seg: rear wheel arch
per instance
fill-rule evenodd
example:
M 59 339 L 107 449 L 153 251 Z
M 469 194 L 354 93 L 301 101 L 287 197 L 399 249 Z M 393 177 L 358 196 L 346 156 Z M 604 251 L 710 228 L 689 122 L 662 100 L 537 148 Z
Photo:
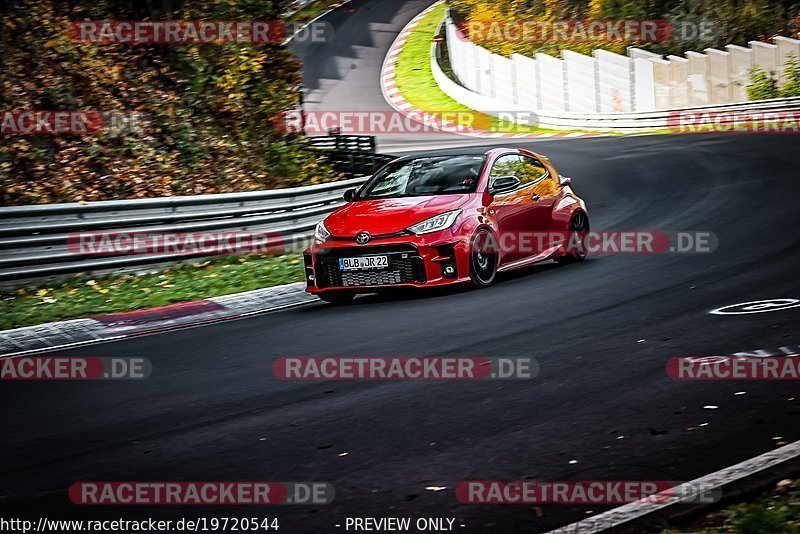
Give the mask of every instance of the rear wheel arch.
M 571 213 L 566 231 L 567 233 L 568 243 L 572 243 L 572 234 L 575 232 L 590 232 L 590 223 L 588 214 L 583 208 L 578 208 Z M 579 250 L 566 250 L 563 255 L 555 260 L 560 263 L 569 263 L 582 261 L 586 258 L 587 252 L 584 247 Z

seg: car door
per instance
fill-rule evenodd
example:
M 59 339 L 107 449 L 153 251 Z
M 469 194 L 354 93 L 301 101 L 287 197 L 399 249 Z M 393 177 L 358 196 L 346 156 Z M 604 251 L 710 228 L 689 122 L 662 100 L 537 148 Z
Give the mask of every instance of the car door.
M 526 206 L 527 212 L 525 216 L 525 225 L 534 237 L 529 240 L 531 246 L 525 247 L 528 256 L 539 254 L 551 246 L 554 237 L 550 235 L 552 230 L 552 214 L 554 207 L 558 201 L 562 189 L 555 176 L 551 175 L 544 163 L 533 157 L 522 155 L 522 171 L 526 176 L 527 184 L 526 188 L 530 191 L 532 202 Z
M 533 177 L 522 156 L 518 154 L 507 154 L 499 156 L 495 161 L 489 174 L 489 187 L 491 187 L 496 179 L 505 176 L 516 176 L 520 181 L 519 187 L 511 191 L 495 194 L 490 205 L 490 213 L 495 220 L 498 227 L 498 244 L 501 252 L 500 263 L 506 264 L 523 258 L 529 254 L 523 245 L 524 236 L 533 230 L 533 209 L 537 201 L 531 187 Z

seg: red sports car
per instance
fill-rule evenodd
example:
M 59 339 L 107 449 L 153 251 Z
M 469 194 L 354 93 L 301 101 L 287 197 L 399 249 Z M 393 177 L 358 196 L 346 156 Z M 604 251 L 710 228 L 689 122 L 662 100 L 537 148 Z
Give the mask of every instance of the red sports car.
M 346 303 L 360 293 L 372 293 L 393 287 L 426 287 L 469 282 L 480 288 L 492 284 L 497 273 L 548 259 L 564 262 L 584 260 L 586 253 L 582 246 L 569 246 L 563 236 L 577 235 L 590 229 L 585 202 L 572 191 L 570 178 L 562 177 L 544 156 L 522 149 L 497 148 L 487 151 L 463 150 L 449 154 L 422 155 L 403 157 L 386 164 L 359 188 L 346 191 L 343 198 L 348 202 L 318 224 L 312 245 L 304 252 L 307 291 L 328 302 Z

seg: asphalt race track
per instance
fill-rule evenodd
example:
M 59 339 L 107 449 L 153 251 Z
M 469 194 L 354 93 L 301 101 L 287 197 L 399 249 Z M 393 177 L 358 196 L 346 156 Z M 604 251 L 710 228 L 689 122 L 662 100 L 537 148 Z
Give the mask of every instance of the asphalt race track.
M 775 442 L 800 440 L 800 389 L 795 382 L 678 382 L 665 376 L 668 357 L 788 349 L 800 353 L 800 308 L 756 314 L 722 316 L 708 314 L 713 308 L 761 299 L 800 298 L 800 183 L 796 178 L 800 135 L 716 135 L 581 139 L 519 144 L 546 154 L 588 202 L 593 230 L 711 231 L 720 243 L 712 254 L 592 255 L 585 263 L 562 266 L 549 262 L 507 275 L 491 288 L 418 294 L 409 297 L 365 296 L 346 308 L 317 304 L 257 317 L 63 351 L 59 355 L 149 357 L 154 375 L 143 381 L 55 382 L 5 382 L 0 390 L 4 431 L 0 440 L 0 510 L 4 517 L 113 518 L 225 516 L 279 517 L 281 532 L 341 532 L 346 517 L 452 517 L 459 532 L 544 532 L 602 510 L 585 506 L 543 505 L 541 518 L 528 506 L 458 504 L 453 491 L 458 481 L 474 479 L 689 480 L 775 448 Z M 326 506 L 284 506 L 272 508 L 78 507 L 70 503 L 65 492 L 72 482 L 94 480 L 228 480 L 327 481 L 336 486 L 336 502 Z M 280 356 L 533 356 L 541 368 L 534 380 L 431 382 L 288 382 L 272 377 L 272 362 Z M 409 2 L 408 20 L 427 4 Z
M 390 112 L 394 109 L 386 102 L 382 94 L 380 80 L 381 67 L 391 44 L 409 21 L 431 4 L 434 0 L 353 0 L 321 19 L 326 25 L 326 35 L 333 38 L 321 43 L 308 40 L 292 42 L 289 49 L 303 61 L 303 78 L 306 89 L 304 109 L 308 111 L 357 111 Z M 408 135 L 400 133 L 378 134 L 378 149 L 385 153 L 403 152 L 420 148 L 453 147 L 482 144 L 483 140 L 443 132 Z
M 538 145 L 575 181 L 575 189 L 588 200 L 594 229 L 708 230 L 718 235 L 719 247 L 712 254 L 604 255 L 570 267 L 548 263 L 505 277 L 493 288 L 406 298 L 362 297 L 354 306 L 339 308 L 322 304 L 210 326 L 92 346 L 61 353 L 96 356 L 146 356 L 154 362 L 154 376 L 142 381 L 82 383 L 34 382 L 5 383 L 0 391 L 5 431 L 0 442 L 3 463 L 0 507 L 6 515 L 99 516 L 196 515 L 199 509 L 90 509 L 71 506 L 64 490 L 78 480 L 246 480 L 329 481 L 337 487 L 336 502 L 323 509 L 298 506 L 275 508 L 285 532 L 331 532 L 348 516 L 455 516 L 465 532 L 538 532 L 584 517 L 587 507 L 546 506 L 540 519 L 527 506 L 460 505 L 451 491 L 459 481 L 471 479 L 631 479 L 688 480 L 774 448 L 774 436 L 789 441 L 800 439 L 800 395 L 796 383 L 677 382 L 664 375 L 668 357 L 795 347 L 800 344 L 798 309 L 727 317 L 707 313 L 718 306 L 763 299 L 798 297 L 800 246 L 796 169 L 798 137 L 727 135 L 571 140 Z M 530 381 L 395 382 L 285 382 L 272 377 L 272 361 L 287 355 L 415 355 L 532 356 L 540 363 L 540 377 Z M 216 515 L 253 514 L 253 510 L 226 508 Z M 446 486 L 444 491 L 425 491 L 426 486 Z

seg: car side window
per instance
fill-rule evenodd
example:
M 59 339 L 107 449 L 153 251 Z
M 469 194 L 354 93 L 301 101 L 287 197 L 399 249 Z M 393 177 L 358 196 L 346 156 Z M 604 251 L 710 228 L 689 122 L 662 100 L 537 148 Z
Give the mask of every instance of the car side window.
M 531 179 L 528 183 L 533 185 L 533 192 L 543 198 L 551 197 L 557 194 L 559 190 L 554 177 L 550 175 L 544 165 L 538 160 L 534 158 L 526 156 L 522 156 L 524 171 Z
M 536 183 L 542 179 L 547 173 L 547 171 L 543 164 L 537 160 L 533 158 L 525 156 L 520 156 L 521 163 L 520 170 L 517 176 L 520 177 L 524 185 Z
M 494 162 L 489 179 L 489 185 L 492 186 L 497 178 L 505 176 L 517 176 L 522 163 L 518 155 L 509 154 L 500 157 Z
M 546 168 L 536 159 L 525 156 L 510 154 L 499 157 L 495 162 L 491 172 L 489 182 L 491 186 L 497 178 L 504 176 L 514 176 L 520 179 L 520 188 L 534 184 L 542 179 L 547 173 Z

